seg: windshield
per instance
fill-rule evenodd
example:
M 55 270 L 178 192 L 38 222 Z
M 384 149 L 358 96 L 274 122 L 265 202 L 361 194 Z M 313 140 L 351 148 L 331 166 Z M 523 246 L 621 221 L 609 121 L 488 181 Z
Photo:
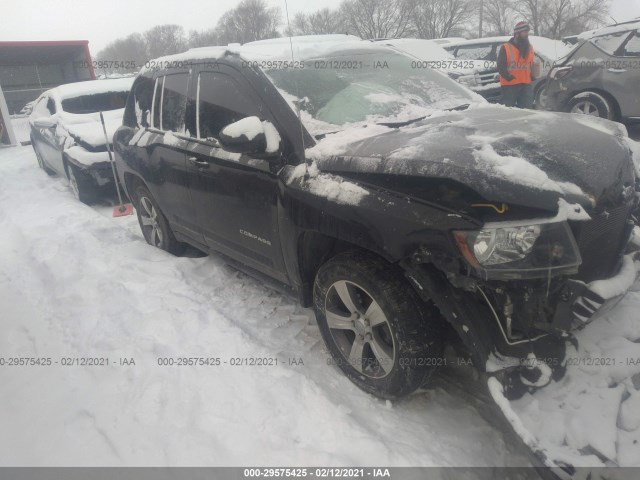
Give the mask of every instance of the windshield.
M 102 111 L 109 111 L 124 108 L 128 95 L 128 91 L 117 91 L 66 98 L 61 101 L 62 108 L 64 112 L 75 114 L 87 114 Z
M 300 69 L 274 69 L 264 71 L 288 102 L 300 108 L 303 122 L 312 134 L 345 128 L 346 124 L 363 123 L 400 123 L 430 115 L 437 111 L 456 107 L 479 100 L 473 93 L 441 73 L 427 67 L 421 62 L 399 53 L 374 51 L 354 54 L 336 55 L 304 61 Z

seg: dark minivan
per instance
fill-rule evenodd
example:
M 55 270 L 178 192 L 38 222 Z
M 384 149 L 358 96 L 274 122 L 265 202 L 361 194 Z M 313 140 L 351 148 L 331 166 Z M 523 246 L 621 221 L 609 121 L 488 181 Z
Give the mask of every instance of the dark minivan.
M 295 292 L 304 306 L 314 306 L 320 331 L 337 365 L 360 388 L 384 398 L 400 398 L 424 384 L 441 360 L 445 333 L 457 333 L 479 371 L 488 370 L 505 385 L 505 395 L 515 396 L 544 385 L 545 373 L 518 362 L 495 362 L 495 358 L 562 358 L 569 333 L 591 321 L 635 280 L 629 245 L 638 199 L 634 164 L 624 128 L 597 118 L 591 126 L 569 114 L 518 110 L 490 104 L 438 71 L 411 69 L 411 58 L 383 46 L 355 41 L 292 60 L 259 55 L 259 50 L 199 49 L 157 60 L 139 75 L 128 98 L 122 127 L 115 133 L 114 146 L 119 178 L 134 202 L 145 239 L 154 246 L 177 254 L 185 242 L 206 252 L 219 251 L 247 272 L 268 277 Z

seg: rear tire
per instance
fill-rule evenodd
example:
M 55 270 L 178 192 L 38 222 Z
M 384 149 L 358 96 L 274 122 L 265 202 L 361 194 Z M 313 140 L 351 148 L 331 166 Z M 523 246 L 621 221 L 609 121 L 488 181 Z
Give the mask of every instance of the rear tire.
M 385 399 L 396 399 L 407 395 L 424 384 L 442 359 L 441 317 L 433 305 L 425 304 L 413 290 L 397 267 L 369 254 L 362 252 L 347 252 L 338 255 L 323 265 L 317 273 L 314 285 L 314 305 L 319 328 L 325 343 L 335 362 L 348 378 L 364 391 Z
M 147 188 L 142 185 L 138 185 L 134 191 L 136 212 L 141 230 L 146 241 L 151 245 L 175 255 L 183 254 L 185 245 L 177 241 L 172 231 L 166 218 L 158 206 L 154 198 Z
M 97 197 L 96 190 L 97 186 L 91 177 L 85 172 L 71 163 L 67 163 L 66 168 L 70 186 L 73 193 L 76 198 L 83 203 L 89 205 L 96 201 Z
M 547 110 L 547 103 L 546 88 L 544 85 L 539 88 L 538 89 L 535 95 L 535 108 L 538 110 Z
M 567 110 L 569 113 L 584 114 L 598 117 L 613 120 L 615 116 L 615 111 L 614 107 L 609 100 L 602 95 L 594 92 L 582 92 L 571 99 L 567 104 Z

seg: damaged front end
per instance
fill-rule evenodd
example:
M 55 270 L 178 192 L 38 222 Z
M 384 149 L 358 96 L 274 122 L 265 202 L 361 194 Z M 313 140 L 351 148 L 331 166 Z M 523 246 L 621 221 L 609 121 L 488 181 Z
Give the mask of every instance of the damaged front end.
M 515 431 L 547 467 L 561 468 L 562 475 L 574 476 L 576 466 L 592 466 L 618 465 L 616 455 L 595 450 L 587 441 L 576 441 L 583 449 L 570 449 L 573 456 L 566 457 L 547 445 L 544 439 L 527 431 L 511 402 L 536 403 L 536 393 L 551 384 L 558 388 L 577 376 L 566 373 L 577 364 L 575 358 L 581 350 L 578 333 L 595 320 L 606 315 L 636 282 L 640 257 L 636 214 L 638 203 L 636 194 L 621 197 L 617 206 L 594 208 L 588 214 L 583 208 L 560 200 L 558 216 L 546 220 L 487 222 L 480 229 L 451 232 L 463 261 L 458 263 L 425 249 L 418 250 L 404 265 L 409 279 L 424 298 L 433 301 L 456 331 L 469 352 L 475 366 L 487 375 L 487 385 L 492 396 Z

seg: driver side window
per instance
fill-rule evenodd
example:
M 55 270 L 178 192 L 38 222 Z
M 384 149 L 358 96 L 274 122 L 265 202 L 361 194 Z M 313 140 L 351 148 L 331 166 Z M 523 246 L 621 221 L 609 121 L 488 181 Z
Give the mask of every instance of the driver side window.
M 257 116 L 262 118 L 260 106 L 254 104 L 250 98 L 229 75 L 216 72 L 200 72 L 198 79 L 197 118 L 197 130 L 199 139 L 213 138 L 218 139 L 220 131 L 228 125 L 249 116 Z

